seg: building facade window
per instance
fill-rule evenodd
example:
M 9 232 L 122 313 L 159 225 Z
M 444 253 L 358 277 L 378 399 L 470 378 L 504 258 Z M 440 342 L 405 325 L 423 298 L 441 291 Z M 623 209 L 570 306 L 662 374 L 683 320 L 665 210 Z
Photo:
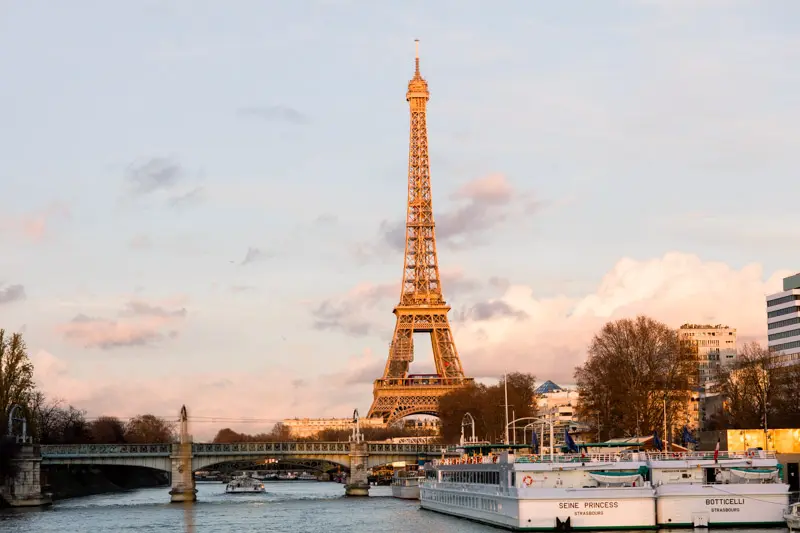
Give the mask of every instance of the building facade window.
M 800 306 L 791 307 L 769 312 L 768 314 L 768 318 L 771 318 L 788 314 L 800 312 Z
M 789 302 L 794 301 L 800 300 L 800 295 L 796 294 L 792 294 L 794 295 L 790 295 L 767 301 L 767 307 L 771 307 L 785 303 Z
M 769 335 L 768 338 L 769 341 L 784 339 L 800 335 L 800 329 L 794 329 L 796 330 L 791 330 L 779 333 Z
M 778 328 L 796 324 L 800 324 L 800 317 L 796 317 L 794 318 L 788 319 L 768 324 L 768 329 L 776 329 Z

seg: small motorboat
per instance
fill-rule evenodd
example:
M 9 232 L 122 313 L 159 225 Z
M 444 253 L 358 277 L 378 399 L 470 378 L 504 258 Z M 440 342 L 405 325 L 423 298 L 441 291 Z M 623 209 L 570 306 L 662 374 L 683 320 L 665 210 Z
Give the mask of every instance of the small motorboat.
M 265 493 L 265 487 L 263 483 L 249 476 L 236 476 L 226 486 L 225 492 L 229 494 L 234 493 L 242 494 Z
M 393 497 L 403 499 L 407 499 L 420 500 L 420 483 L 425 479 L 423 471 L 415 470 L 397 470 L 394 474 L 391 483 L 391 488 Z
M 784 516 L 785 519 L 790 532 L 796 531 L 800 531 L 800 503 L 795 503 L 790 506 Z

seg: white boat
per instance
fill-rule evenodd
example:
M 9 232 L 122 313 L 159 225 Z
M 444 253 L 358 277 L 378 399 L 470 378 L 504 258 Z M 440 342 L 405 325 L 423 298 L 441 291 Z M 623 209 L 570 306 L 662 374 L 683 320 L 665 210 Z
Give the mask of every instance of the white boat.
M 534 455 L 516 455 L 512 449 L 502 452 L 500 446 L 466 446 L 463 458 L 437 460 L 425 466 L 425 477 L 420 490 L 421 507 L 427 509 L 513 530 L 618 529 L 655 529 L 655 490 L 646 479 L 648 471 L 646 454 L 637 453 L 581 455 L 571 454 L 550 456 Z
M 789 507 L 784 515 L 784 518 L 789 529 L 791 533 L 795 530 L 800 530 L 800 503 L 795 503 Z
M 715 452 L 649 453 L 649 465 L 657 502 L 656 509 L 659 527 L 764 526 L 781 526 L 785 524 L 784 514 L 789 504 L 789 485 L 782 482 L 779 465 L 774 454 L 759 449 L 747 452 L 719 452 L 715 459 Z
M 400 470 L 394 471 L 394 473 L 391 484 L 392 496 L 396 498 L 418 500 L 420 499 L 420 483 L 424 478 L 424 473 L 418 470 Z
M 260 482 L 260 481 L 248 476 L 236 476 L 226 486 L 225 493 L 247 493 L 251 494 L 256 493 L 264 493 L 265 489 L 264 484 Z
M 316 481 L 317 477 L 313 474 L 309 472 L 305 471 L 303 472 L 302 472 L 297 476 L 297 480 L 302 481 Z

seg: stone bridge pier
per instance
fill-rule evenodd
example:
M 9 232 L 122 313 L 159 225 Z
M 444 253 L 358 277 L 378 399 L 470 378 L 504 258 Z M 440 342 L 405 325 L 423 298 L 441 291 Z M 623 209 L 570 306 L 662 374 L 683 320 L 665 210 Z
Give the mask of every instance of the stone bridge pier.
M 364 437 L 360 430 L 358 410 L 354 410 L 353 419 L 354 426 L 350 439 L 350 450 L 349 454 L 350 466 L 350 475 L 348 482 L 345 486 L 345 492 L 346 496 L 369 496 L 368 470 L 369 454 L 369 445 L 364 441 Z
M 0 489 L 0 496 L 10 507 L 30 507 L 50 505 L 52 501 L 50 496 L 42 493 L 40 468 L 42 459 L 39 452 L 39 447 L 29 443 L 25 443 L 21 445 L 19 454 L 13 460 L 16 472 L 14 476 L 5 480 L 4 484 Z
M 22 408 L 15 404 L 9 411 L 7 437 L 15 440 L 19 447 L 19 452 L 12 462 L 14 474 L 5 480 L 4 484 L 0 487 L 0 499 L 12 507 L 32 507 L 49 505 L 53 502 L 50 496 L 42 493 L 41 480 L 41 465 L 42 459 L 39 446 L 32 443 L 32 439 L 27 434 L 27 421 L 22 414 Z M 15 436 L 15 426 L 19 426 L 20 434 Z
M 180 442 L 172 444 L 170 457 L 171 473 L 171 483 L 170 498 L 173 503 L 196 501 L 197 490 L 192 468 L 193 463 L 192 440 L 188 432 L 188 414 L 184 405 L 180 413 Z
M 351 442 L 350 451 L 350 476 L 345 487 L 345 492 L 346 496 L 369 496 L 368 467 L 368 460 L 369 456 L 368 443 L 363 442 Z

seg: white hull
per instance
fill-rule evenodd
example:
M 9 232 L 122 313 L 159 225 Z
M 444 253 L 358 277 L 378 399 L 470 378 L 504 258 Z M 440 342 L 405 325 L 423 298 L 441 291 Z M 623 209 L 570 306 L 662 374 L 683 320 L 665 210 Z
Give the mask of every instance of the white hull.
M 249 494 L 264 493 L 265 491 L 264 484 L 253 478 L 234 478 L 226 487 L 225 494 Z
M 415 486 L 406 486 L 392 485 L 391 488 L 393 497 L 401 499 L 420 500 L 420 489 L 419 485 Z
M 784 513 L 789 504 L 788 485 L 775 483 L 758 484 L 733 483 L 724 485 L 682 484 L 667 484 L 656 487 L 658 525 L 670 527 L 697 527 L 730 525 L 780 525 L 784 523 Z
M 251 494 L 264 493 L 266 489 L 249 489 L 235 488 L 233 489 L 226 489 L 226 494 Z
M 490 491 L 474 491 L 466 492 L 457 488 L 450 489 L 440 488 L 433 484 L 426 484 L 422 489 L 421 504 L 423 508 L 520 531 L 533 530 L 556 530 L 559 521 L 563 523 L 569 518 L 571 529 L 652 529 L 656 527 L 654 490 L 650 487 L 565 489 L 561 488 L 519 489 L 517 495 L 500 496 Z

